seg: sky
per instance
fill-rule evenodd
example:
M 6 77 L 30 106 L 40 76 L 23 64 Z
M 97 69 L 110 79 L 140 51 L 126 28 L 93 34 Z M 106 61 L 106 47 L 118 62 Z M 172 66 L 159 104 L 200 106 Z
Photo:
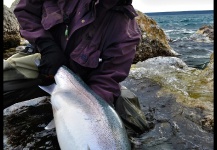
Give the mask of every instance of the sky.
M 153 12 L 160 12 L 179 11 L 183 11 L 202 10 L 214 10 L 214 0 L 133 0 L 132 6 L 133 4 L 134 8 L 144 13 Z M 14 0 L 4 0 L 4 5 L 10 7 Z
M 144 13 L 153 12 L 162 12 L 179 11 L 184 11 L 201 10 L 214 10 L 214 0 L 133 0 L 132 6 L 133 4 L 134 8 Z
M 10 8 L 11 4 L 15 1 L 13 0 L 3 0 L 3 4 Z

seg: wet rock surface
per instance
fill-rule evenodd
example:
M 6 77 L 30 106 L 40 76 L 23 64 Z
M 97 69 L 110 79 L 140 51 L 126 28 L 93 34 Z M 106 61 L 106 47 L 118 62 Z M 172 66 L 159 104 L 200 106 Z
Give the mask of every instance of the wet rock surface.
M 4 131 L 3 129 L 4 137 L 4 147 L 2 147 L 6 150 L 15 149 L 19 150 L 20 149 L 59 149 L 59 147 L 56 135 L 55 129 L 49 130 L 45 130 L 44 127 L 53 119 L 52 108 L 49 102 L 49 98 L 43 97 L 38 100 L 35 99 L 15 104 L 9 107 L 4 110 L 4 115 L 3 119 L 4 123 Z
M 184 106 L 180 103 L 177 103 L 175 98 L 173 95 L 166 93 L 162 96 L 158 96 L 158 91 L 162 88 L 154 82 L 151 82 L 148 78 L 143 78 L 143 80 L 139 80 L 129 78 L 121 83 L 137 95 L 139 99 L 142 109 L 146 116 L 148 121 L 153 123 L 154 127 L 147 132 L 134 139 L 134 149 L 154 150 L 158 149 L 160 150 L 164 149 L 171 150 L 197 149 L 199 150 L 206 149 L 213 150 L 213 131 L 207 130 L 202 128 L 200 123 L 195 121 L 203 115 L 201 110 Z
M 213 110 L 214 107 L 213 104 L 214 99 L 213 94 L 213 55 L 212 53 L 210 61 L 206 68 L 204 70 L 200 70 L 193 68 L 187 66 L 181 59 L 174 57 L 164 57 L 158 56 L 160 57 L 151 58 L 143 62 L 140 62 L 134 65 L 131 69 L 129 76 L 138 80 L 140 80 L 143 78 L 147 78 L 157 83 L 163 87 L 157 92 L 158 96 L 162 96 L 166 94 L 172 94 L 175 98 L 177 102 L 185 106 L 194 110 L 198 110 L 197 113 L 186 113 L 186 116 L 192 121 L 196 123 L 201 126 L 205 130 L 213 132 L 214 123 Z

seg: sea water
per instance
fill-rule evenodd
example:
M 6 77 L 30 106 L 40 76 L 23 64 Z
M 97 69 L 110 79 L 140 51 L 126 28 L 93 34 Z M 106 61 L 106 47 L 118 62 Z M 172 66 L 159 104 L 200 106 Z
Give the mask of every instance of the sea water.
M 166 35 L 170 40 L 169 44 L 174 50 L 180 54 L 179 58 L 180 58 L 190 67 L 198 68 L 199 69 L 203 69 L 206 65 L 209 62 L 211 53 L 213 53 L 214 49 L 214 42 L 206 37 L 196 34 L 196 31 L 201 27 L 205 25 L 214 25 L 213 12 L 212 10 L 210 11 L 195 11 L 173 12 L 151 13 L 144 13 L 148 16 L 156 21 L 159 27 L 163 29 Z

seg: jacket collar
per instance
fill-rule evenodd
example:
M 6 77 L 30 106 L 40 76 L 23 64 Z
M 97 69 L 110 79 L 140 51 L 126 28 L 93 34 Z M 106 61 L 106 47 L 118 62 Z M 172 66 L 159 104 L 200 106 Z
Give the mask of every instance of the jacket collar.
M 118 5 L 117 7 L 117 3 L 120 1 L 118 0 L 99 0 L 100 2 L 106 10 L 110 9 L 123 12 L 124 13 L 131 19 L 132 19 L 137 16 L 138 16 L 138 15 L 135 10 L 131 4 L 132 4 L 132 0 L 128 0 L 126 4 L 124 5 Z
M 117 4 L 119 0 L 100 0 L 100 4 L 101 2 L 102 4 L 103 5 L 106 10 L 107 8 L 107 10 L 112 8 L 113 7 Z
M 137 16 L 138 16 L 138 15 L 132 5 L 125 5 L 123 6 L 116 6 L 112 8 L 113 10 L 120 11 L 124 13 L 126 15 L 131 19 L 132 19 Z

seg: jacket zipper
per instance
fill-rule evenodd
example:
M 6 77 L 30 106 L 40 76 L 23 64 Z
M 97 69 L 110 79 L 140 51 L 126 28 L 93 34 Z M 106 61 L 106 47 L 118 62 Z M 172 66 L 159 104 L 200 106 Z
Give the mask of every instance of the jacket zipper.
M 68 31 L 69 33 L 68 29 L 68 25 L 66 25 L 65 34 L 66 40 L 68 40 Z
M 65 24 L 66 26 L 65 31 L 64 35 L 65 33 L 66 40 L 68 40 L 69 34 L 69 26 L 68 28 L 70 20 L 69 15 L 68 16 L 65 12 L 63 16 L 63 21 Z

